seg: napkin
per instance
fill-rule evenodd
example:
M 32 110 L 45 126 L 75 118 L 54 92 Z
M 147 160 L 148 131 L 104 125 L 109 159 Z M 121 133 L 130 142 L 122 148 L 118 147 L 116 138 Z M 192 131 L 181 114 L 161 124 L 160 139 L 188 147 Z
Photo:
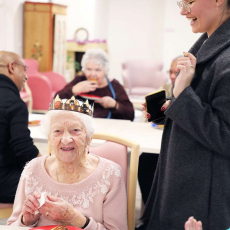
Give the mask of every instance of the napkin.
M 42 192 L 41 195 L 40 199 L 38 199 L 38 200 L 40 204 L 38 208 L 38 209 L 42 206 L 44 205 L 46 196 L 46 192 Z M 35 212 L 35 214 L 36 216 L 39 212 L 37 209 Z

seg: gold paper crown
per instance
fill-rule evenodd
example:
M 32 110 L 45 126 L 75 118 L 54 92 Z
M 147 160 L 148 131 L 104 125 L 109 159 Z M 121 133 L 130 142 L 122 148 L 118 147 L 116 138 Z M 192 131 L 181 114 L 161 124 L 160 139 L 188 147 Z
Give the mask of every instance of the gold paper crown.
M 73 97 L 72 95 L 71 99 L 67 100 L 64 102 L 60 99 L 59 95 L 57 95 L 54 100 L 50 103 L 49 110 L 62 110 L 73 111 L 85 114 L 90 116 L 94 116 L 93 115 L 94 106 L 89 104 L 89 101 L 87 100 L 84 102 L 80 100 L 75 99 L 74 95 Z

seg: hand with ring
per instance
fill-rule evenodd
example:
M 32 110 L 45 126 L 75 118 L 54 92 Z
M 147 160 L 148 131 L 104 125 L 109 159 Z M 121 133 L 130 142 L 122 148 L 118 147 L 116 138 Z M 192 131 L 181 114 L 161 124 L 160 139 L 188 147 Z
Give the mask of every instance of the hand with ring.
M 197 62 L 196 58 L 193 54 L 189 53 L 184 53 L 184 57 L 180 58 L 178 58 L 177 63 L 176 71 L 180 71 L 180 72 L 175 81 L 173 92 L 174 97 L 177 98 L 184 89 L 190 85 L 194 75 L 196 66 L 196 62 Z
M 147 114 L 146 103 L 143 103 L 142 106 L 143 114 L 144 116 L 147 120 L 151 118 L 151 116 L 148 112 Z M 162 106 L 161 109 L 161 111 L 165 111 L 170 105 L 171 104 L 171 100 L 167 100 Z
M 36 223 L 39 218 L 40 218 L 41 214 L 39 212 L 36 216 L 35 213 L 36 210 L 37 212 L 39 205 L 40 205 L 38 200 L 40 197 L 41 196 L 40 193 L 36 191 L 29 195 L 28 196 L 24 202 L 24 204 L 22 210 L 22 217 L 21 221 L 24 225 L 28 226 L 33 224 Z
M 143 115 L 145 118 L 146 120 L 147 118 L 147 120 L 151 118 L 151 115 L 148 113 L 147 112 L 146 103 L 142 103 L 142 107 Z
M 57 222 L 59 222 L 65 225 L 71 225 L 79 228 L 83 227 L 86 221 L 86 217 L 82 214 L 74 209 L 71 204 L 61 198 L 60 198 L 53 196 L 47 195 L 47 199 L 45 203 L 38 211 L 48 219 Z

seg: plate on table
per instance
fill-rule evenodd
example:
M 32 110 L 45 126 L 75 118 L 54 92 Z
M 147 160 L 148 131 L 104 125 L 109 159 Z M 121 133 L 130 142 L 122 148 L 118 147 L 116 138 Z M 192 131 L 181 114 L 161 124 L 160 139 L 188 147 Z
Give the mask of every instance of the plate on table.
M 164 129 L 164 125 L 159 125 L 161 124 L 158 125 L 154 123 L 150 124 L 152 125 L 152 127 L 159 129 Z
M 68 230 L 66 229 L 71 230 L 83 230 L 81 229 L 76 227 L 70 226 L 53 225 L 52 225 L 48 226 L 41 226 L 29 229 L 30 230 Z
M 28 122 L 28 126 L 30 127 L 33 126 L 39 126 L 41 121 L 39 120 L 32 120 Z
M 83 94 L 79 94 L 79 96 L 81 96 L 83 98 L 91 100 L 99 100 L 103 97 L 95 96 L 97 95 Z

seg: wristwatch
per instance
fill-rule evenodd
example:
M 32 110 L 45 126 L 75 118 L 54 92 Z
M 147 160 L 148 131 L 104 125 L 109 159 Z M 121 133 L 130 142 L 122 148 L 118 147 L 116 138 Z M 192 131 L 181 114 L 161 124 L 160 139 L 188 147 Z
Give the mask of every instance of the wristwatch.
M 88 225 L 90 221 L 90 219 L 86 216 L 85 215 L 86 219 L 86 222 L 84 226 L 83 225 L 82 229 L 85 229 Z

